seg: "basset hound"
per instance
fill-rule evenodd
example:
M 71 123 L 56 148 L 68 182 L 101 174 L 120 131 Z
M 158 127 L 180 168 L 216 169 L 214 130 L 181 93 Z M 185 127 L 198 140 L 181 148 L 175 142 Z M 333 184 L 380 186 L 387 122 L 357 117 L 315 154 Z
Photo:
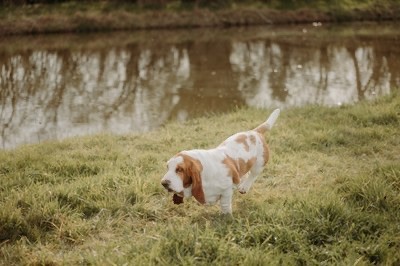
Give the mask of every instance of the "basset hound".
M 280 109 L 275 109 L 266 121 L 254 129 L 248 131 L 236 133 L 228 138 L 216 148 L 206 150 L 200 149 L 181 151 L 167 162 L 167 172 L 161 180 L 161 184 L 170 192 L 174 193 L 173 200 L 175 204 L 179 204 L 183 202 L 183 198 L 187 198 L 193 196 L 200 204 L 213 204 L 219 201 L 222 213 L 232 213 L 232 208 L 231 204 L 234 188 L 237 188 L 239 192 L 243 194 L 248 192 L 256 178 L 262 171 L 270 156 L 269 148 L 264 138 L 264 133 L 272 128 L 280 113 Z

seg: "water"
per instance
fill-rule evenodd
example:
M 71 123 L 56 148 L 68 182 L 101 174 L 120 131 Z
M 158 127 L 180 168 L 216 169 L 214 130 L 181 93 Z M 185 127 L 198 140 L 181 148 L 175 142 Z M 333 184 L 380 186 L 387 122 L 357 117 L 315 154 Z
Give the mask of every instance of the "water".
M 250 106 L 265 108 L 300 106 L 311 104 L 338 106 L 372 98 L 389 93 L 400 86 L 400 28 L 394 24 L 352 24 L 334 26 L 315 24 L 285 27 L 269 26 L 245 28 L 173 30 L 74 35 L 56 35 L 7 37 L 0 40 L 0 144 L 2 148 L 12 148 L 25 143 L 34 143 L 73 136 L 109 132 L 117 134 L 148 131 L 157 128 L 171 120 L 185 121 L 190 118 L 207 114 L 227 112 L 239 106 Z

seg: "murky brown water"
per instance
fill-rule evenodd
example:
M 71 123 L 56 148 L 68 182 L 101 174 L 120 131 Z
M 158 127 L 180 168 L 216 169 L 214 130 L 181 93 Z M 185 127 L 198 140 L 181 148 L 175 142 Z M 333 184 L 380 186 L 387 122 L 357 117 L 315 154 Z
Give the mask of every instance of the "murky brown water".
M 3 38 L 0 42 L 0 142 L 1 148 L 12 148 L 24 143 L 32 143 L 72 136 L 106 132 L 118 133 L 143 132 L 156 128 L 170 120 L 184 120 L 204 114 L 225 112 L 244 105 L 271 108 L 318 104 L 332 106 L 351 103 L 389 93 L 400 86 L 400 28 L 393 24 L 351 24 L 353 25 L 326 26 L 258 27 L 214 30 L 210 29 L 167 31 L 129 32 L 83 35 L 53 35 Z

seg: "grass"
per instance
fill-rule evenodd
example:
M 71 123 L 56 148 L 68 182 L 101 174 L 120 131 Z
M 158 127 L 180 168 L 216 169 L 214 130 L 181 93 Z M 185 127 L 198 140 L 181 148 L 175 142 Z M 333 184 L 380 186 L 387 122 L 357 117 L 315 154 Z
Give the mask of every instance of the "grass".
M 22 0 L 12 4 L 8 1 L 0 2 L 0 35 L 39 33 L 79 32 L 165 28 L 186 28 L 190 27 L 235 26 L 301 23 L 349 21 L 365 21 L 400 20 L 400 6 L 398 1 L 394 0 L 332 0 L 328 1 L 310 0 L 290 0 L 282 1 L 278 0 L 262 1 L 249 0 L 243 1 L 228 0 L 208 1 L 137 1 L 97 1 L 32 1 L 37 4 L 27 4 L 31 1 Z
M 277 264 L 290 265 L 367 265 L 372 264 L 395 265 L 400 263 L 400 117 L 400 95 L 394 94 L 376 100 L 338 108 L 313 106 L 283 110 L 275 128 L 267 137 L 272 151 L 272 159 L 248 195 L 242 195 L 235 191 L 232 217 L 221 215 L 218 206 L 205 207 L 197 205 L 194 200 L 186 200 L 184 204 L 177 206 L 172 203 L 172 196 L 164 191 L 159 182 L 164 172 L 167 159 L 182 149 L 214 147 L 234 132 L 255 127 L 266 118 L 270 111 L 248 108 L 239 109 L 229 114 L 194 119 L 182 124 L 172 122 L 161 129 L 146 134 L 117 136 L 101 135 L 68 139 L 62 141 L 23 146 L 14 150 L 0 152 L 0 265 L 60 265 L 64 264 L 123 265 L 273 265 Z

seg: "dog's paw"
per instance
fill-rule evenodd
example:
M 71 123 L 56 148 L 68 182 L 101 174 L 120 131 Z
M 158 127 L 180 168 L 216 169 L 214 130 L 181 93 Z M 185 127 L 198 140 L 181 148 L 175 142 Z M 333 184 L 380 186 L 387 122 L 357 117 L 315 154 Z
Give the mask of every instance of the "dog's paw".
M 253 184 L 256 178 L 251 176 L 241 182 L 238 186 L 238 190 L 241 194 L 245 194 L 248 193 Z
M 238 187 L 238 189 L 239 193 L 244 194 L 246 194 L 248 192 L 249 188 L 250 187 L 247 187 L 245 182 L 241 183 Z

